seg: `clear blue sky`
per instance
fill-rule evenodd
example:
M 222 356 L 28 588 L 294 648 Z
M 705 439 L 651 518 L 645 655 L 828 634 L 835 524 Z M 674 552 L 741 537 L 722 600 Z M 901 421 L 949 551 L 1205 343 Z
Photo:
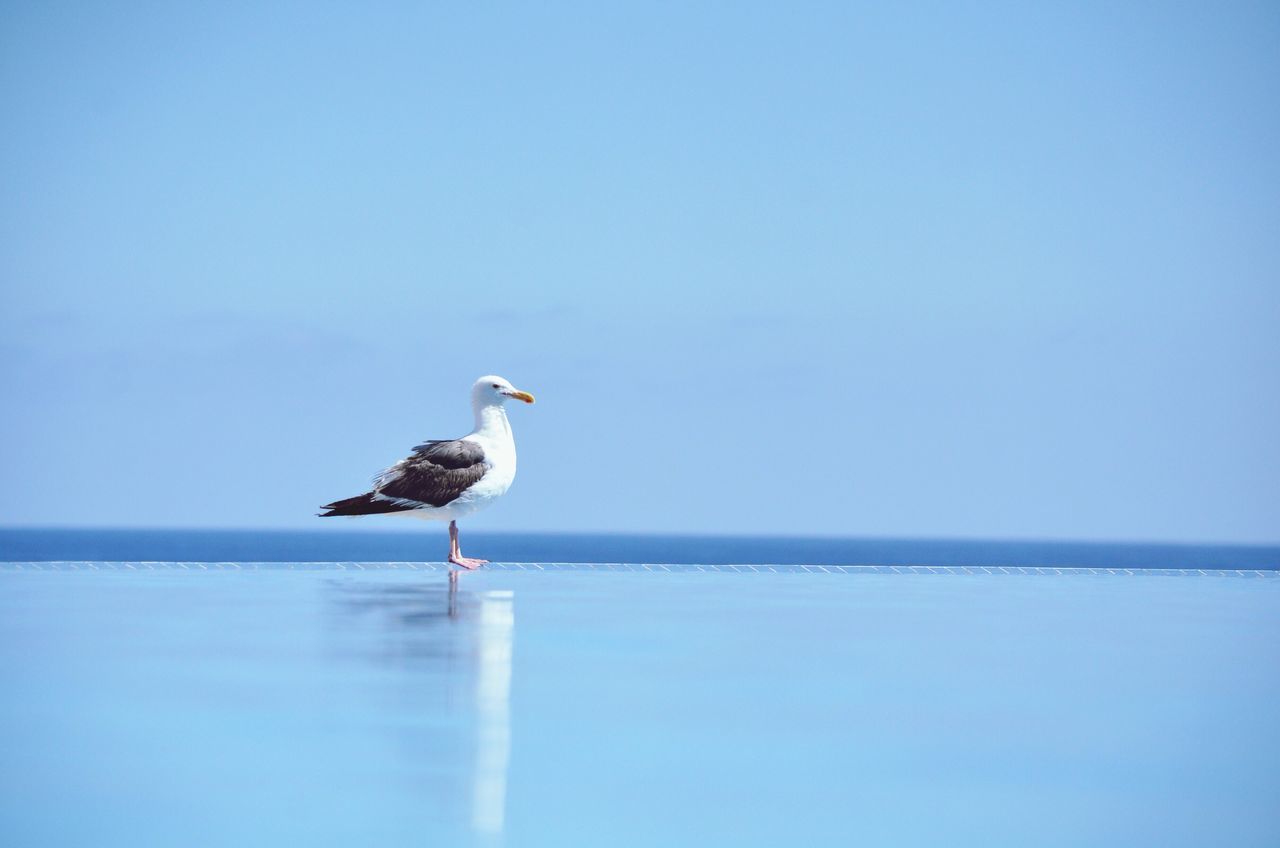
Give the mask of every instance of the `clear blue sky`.
M 421 438 L 461 436 L 470 426 L 465 391 L 480 373 L 497 372 L 539 395 L 538 406 L 513 410 L 521 472 L 506 500 L 469 522 L 473 528 L 1251 541 L 1280 541 L 1280 8 L 1275 4 L 644 4 L 3 4 L 0 38 L 0 524 L 316 527 L 315 505 L 354 493 Z

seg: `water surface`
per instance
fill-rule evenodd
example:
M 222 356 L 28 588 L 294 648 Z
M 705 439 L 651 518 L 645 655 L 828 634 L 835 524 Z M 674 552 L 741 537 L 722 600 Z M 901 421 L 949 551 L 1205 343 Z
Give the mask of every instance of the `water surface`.
M 1280 845 L 1280 722 L 1280 578 L 1230 575 L 780 573 L 495 569 L 466 576 L 453 594 L 443 572 L 428 568 L 8 567 L 0 568 L 0 842 L 13 845 L 637 845 Z

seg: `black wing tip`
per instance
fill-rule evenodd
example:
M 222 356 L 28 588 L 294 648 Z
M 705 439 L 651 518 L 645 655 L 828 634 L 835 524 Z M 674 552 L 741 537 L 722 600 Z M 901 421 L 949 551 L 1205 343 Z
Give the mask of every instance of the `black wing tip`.
M 414 507 L 399 504 L 385 499 L 375 499 L 373 491 L 364 494 L 334 502 L 319 508 L 328 512 L 317 513 L 317 517 L 334 517 L 372 515 L 406 511 Z
M 344 505 L 352 501 L 358 500 L 358 498 L 352 498 L 345 501 L 337 501 L 317 507 L 325 512 L 317 512 L 316 517 L 334 517 L 342 514 L 340 511 Z

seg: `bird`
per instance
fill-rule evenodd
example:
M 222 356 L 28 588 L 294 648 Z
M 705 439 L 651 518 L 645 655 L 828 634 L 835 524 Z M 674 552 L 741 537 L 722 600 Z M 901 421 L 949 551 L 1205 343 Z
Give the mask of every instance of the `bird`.
M 495 501 L 509 489 L 516 474 L 516 449 L 504 404 L 512 399 L 533 405 L 534 395 L 517 389 L 505 378 L 490 375 L 479 378 L 470 389 L 475 425 L 470 434 L 454 440 L 429 440 L 412 448 L 413 453 L 375 476 L 371 491 L 324 505 L 319 517 L 395 514 L 432 520 L 449 520 L 450 544 L 448 563 L 473 571 L 489 561 L 462 556 L 456 521 Z

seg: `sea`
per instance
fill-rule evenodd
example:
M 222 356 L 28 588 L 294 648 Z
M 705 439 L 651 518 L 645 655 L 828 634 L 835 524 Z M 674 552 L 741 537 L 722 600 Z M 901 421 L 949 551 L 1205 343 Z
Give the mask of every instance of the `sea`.
M 1234 545 L 944 539 L 734 536 L 688 536 L 649 534 L 518 533 L 464 532 L 463 541 L 465 554 L 505 563 L 756 564 L 854 566 L 1017 567 L 1153 569 L 1280 569 L 1280 545 Z M 447 551 L 447 537 L 441 532 L 379 532 L 347 530 L 228 530 L 0 528 L 0 561 L 181 562 L 439 562 Z
M 440 533 L 13 529 L 0 530 L 0 845 L 117 848 L 319 846 L 571 847 L 888 845 L 897 847 L 1280 846 L 1280 548 L 987 541 L 463 533 L 464 551 L 494 564 L 452 577 L 440 560 L 448 540 Z

